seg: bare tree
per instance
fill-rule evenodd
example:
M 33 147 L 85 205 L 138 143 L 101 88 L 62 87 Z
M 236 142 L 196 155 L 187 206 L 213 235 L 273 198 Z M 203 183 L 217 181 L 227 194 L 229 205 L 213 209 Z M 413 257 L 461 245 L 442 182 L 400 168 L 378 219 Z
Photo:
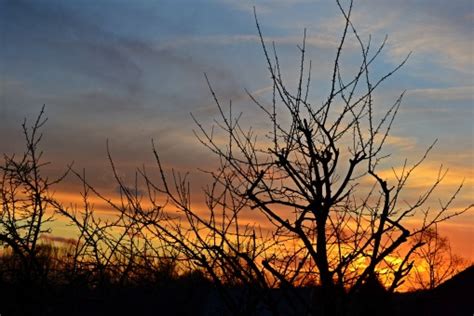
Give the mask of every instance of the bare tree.
M 415 288 L 428 289 L 433 289 L 442 283 L 461 271 L 468 266 L 468 262 L 461 257 L 453 253 L 450 243 L 448 238 L 440 235 L 438 231 L 438 224 L 422 232 L 414 238 L 413 243 L 422 243 L 423 245 L 416 250 L 415 257 L 417 261 L 413 270 L 413 278 L 412 282 Z
M 463 184 L 436 211 L 424 206 L 446 175 L 446 170 L 440 168 L 436 179 L 429 188 L 413 201 L 401 203 L 401 197 L 411 176 L 425 159 L 434 145 L 429 146 L 421 158 L 410 165 L 406 159 L 400 171 L 393 171 L 392 184 L 380 170 L 390 156 L 383 150 L 403 98 L 403 92 L 393 103 L 384 109 L 375 103 L 374 91 L 405 64 L 408 57 L 392 70 L 378 78 L 372 78 L 371 70 L 386 44 L 386 39 L 374 49 L 370 37 L 365 43 L 351 21 L 352 0 L 346 8 L 336 1 L 345 22 L 332 70 L 328 95 L 321 105 L 316 105 L 308 98 L 311 85 L 311 63 L 306 61 L 306 30 L 300 47 L 299 74 L 292 92 L 282 73 L 275 43 L 269 50 L 256 15 L 256 24 L 273 87 L 273 98 L 269 103 L 248 93 L 249 97 L 267 118 L 271 126 L 265 135 L 259 135 L 241 120 L 242 113 L 235 114 L 231 104 L 227 110 L 222 104 L 207 77 L 209 87 L 220 114 L 220 120 L 209 130 L 195 118 L 200 142 L 219 158 L 220 166 L 209 173 L 213 179 L 212 188 L 206 191 L 209 219 L 191 207 L 189 183 L 174 173 L 169 180 L 155 151 L 162 176 L 162 187 L 155 186 L 156 190 L 165 193 L 187 220 L 184 225 L 191 229 L 182 234 L 180 228 L 171 229 L 170 236 L 179 231 L 176 243 L 218 280 L 224 280 L 230 267 L 233 278 L 248 277 L 263 288 L 291 288 L 313 283 L 320 286 L 322 293 L 313 305 L 313 313 L 334 314 L 345 313 L 348 302 L 366 287 L 380 279 L 389 292 L 395 291 L 404 281 L 414 264 L 413 256 L 425 241 L 407 242 L 428 231 L 438 223 L 460 214 L 472 207 L 450 211 L 450 206 Z M 349 76 L 342 72 L 341 60 L 345 46 L 351 38 L 360 46 L 360 64 L 357 71 Z M 260 225 L 271 228 L 268 235 L 259 234 L 259 225 L 245 226 L 246 230 L 239 230 L 238 219 L 244 210 L 262 215 L 267 220 Z M 415 216 L 421 219 L 418 227 L 408 227 L 406 220 Z M 245 249 L 244 245 L 250 245 L 251 255 Z M 218 261 L 221 272 L 213 267 Z M 399 260 L 391 260 L 395 255 Z
M 18 277 L 23 277 L 26 281 L 30 281 L 39 276 L 43 277 L 43 266 L 39 254 L 41 249 L 40 238 L 43 233 L 50 232 L 46 225 L 53 220 L 54 210 L 52 206 L 52 195 L 49 188 L 60 181 L 65 175 L 53 180 L 46 177 L 40 172 L 47 163 L 42 161 L 43 152 L 38 147 L 42 138 L 41 129 L 45 122 L 44 105 L 31 128 L 25 119 L 22 126 L 27 148 L 24 153 L 18 157 L 14 155 L 4 155 L 4 161 L 0 169 L 1 173 L 0 186 L 0 242 L 12 250 L 13 255 L 17 258 L 20 264 Z
M 118 176 L 109 152 L 110 161 L 113 173 L 119 186 L 119 199 L 108 198 L 96 190 L 86 179 L 85 170 L 82 174 L 70 168 L 73 174 L 81 181 L 83 188 L 82 196 L 83 202 L 82 206 L 66 207 L 55 201 L 54 207 L 59 215 L 67 218 L 78 233 L 71 253 L 72 261 L 69 265 L 72 269 L 72 277 L 85 277 L 89 284 L 99 286 L 105 283 L 113 283 L 120 286 L 132 284 L 139 282 L 153 282 L 152 278 L 160 274 L 172 274 L 175 265 L 173 251 L 173 247 L 167 247 L 163 240 L 156 239 L 149 235 L 150 232 L 141 220 L 142 214 L 155 214 L 156 224 L 160 223 L 156 215 L 160 216 L 161 206 L 153 205 L 145 207 L 141 201 L 142 197 L 137 184 L 133 187 L 126 186 Z M 91 194 L 104 201 L 111 211 L 112 216 L 105 217 L 100 215 L 91 204 L 90 199 Z

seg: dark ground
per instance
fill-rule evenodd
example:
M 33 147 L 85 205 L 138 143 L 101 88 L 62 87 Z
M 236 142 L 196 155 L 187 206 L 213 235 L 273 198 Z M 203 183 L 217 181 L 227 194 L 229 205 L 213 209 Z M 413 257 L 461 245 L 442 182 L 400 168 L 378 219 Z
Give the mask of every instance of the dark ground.
M 49 287 L 45 286 L 23 286 L 0 283 L 0 316 L 33 315 L 179 315 L 228 315 L 232 314 L 226 307 L 218 291 L 211 283 L 199 278 L 187 278 L 165 282 L 159 285 L 133 286 L 126 287 L 108 286 L 92 289 L 86 286 Z M 391 296 L 387 294 L 371 294 L 368 305 L 358 302 L 353 303 L 348 315 L 391 315 L 395 316 L 424 315 L 474 315 L 474 266 L 472 266 L 433 290 L 398 294 Z M 303 309 L 297 310 L 285 303 L 289 293 L 276 289 L 271 292 L 266 301 L 251 305 L 253 313 L 245 309 L 244 303 L 234 307 L 242 309 L 241 315 L 272 315 L 271 308 L 283 315 L 305 315 Z M 255 293 L 250 293 L 248 289 L 226 289 L 236 301 L 244 302 L 247 297 L 255 297 Z M 318 289 L 298 289 L 299 296 L 309 298 L 311 293 L 317 293 Z

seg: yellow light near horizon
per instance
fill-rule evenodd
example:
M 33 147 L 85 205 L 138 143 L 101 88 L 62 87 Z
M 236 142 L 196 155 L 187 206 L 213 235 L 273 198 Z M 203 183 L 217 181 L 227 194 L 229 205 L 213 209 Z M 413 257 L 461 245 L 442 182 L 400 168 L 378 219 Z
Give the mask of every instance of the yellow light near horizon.
M 88 201 L 96 211 L 97 216 L 107 218 L 112 218 L 118 214 L 118 211 L 102 198 L 91 193 Z M 257 210 L 247 210 L 241 213 L 242 217 L 239 224 L 243 226 L 248 225 L 261 225 L 266 231 L 271 231 L 272 226 L 265 217 Z M 81 194 L 68 191 L 61 191 L 59 190 L 55 192 L 54 197 L 65 205 L 75 206 L 80 213 L 84 203 Z M 438 170 L 428 167 L 420 169 L 421 175 L 420 179 L 415 176 L 413 189 L 422 186 L 433 181 L 433 170 Z M 402 258 L 393 255 L 386 258 L 387 267 L 382 266 L 377 268 L 377 272 L 382 276 L 388 276 L 391 268 L 397 268 L 402 262 Z M 361 256 L 355 259 L 350 268 L 351 272 L 356 273 L 367 267 L 367 259 Z M 209 211 L 205 203 L 200 202 L 199 198 L 196 198 L 196 203 L 193 204 L 193 209 L 198 209 L 197 213 L 205 217 L 209 215 Z M 58 230 L 63 234 L 67 235 L 65 224 L 68 220 L 63 218 L 58 218 L 59 221 L 55 227 L 56 231 Z M 120 197 L 118 193 L 109 190 L 107 198 L 112 202 L 120 206 Z M 419 225 L 421 220 L 417 218 L 411 218 L 406 222 L 409 227 Z M 166 205 L 166 211 L 178 214 L 175 207 L 170 204 Z M 152 207 L 151 203 L 144 197 L 142 201 L 142 207 L 147 208 Z M 382 172 L 382 176 L 393 177 L 393 170 L 387 170 Z M 386 277 L 381 281 L 386 285 L 390 284 L 390 277 Z M 399 290 L 410 290 L 409 286 L 406 284 Z M 455 180 L 447 182 L 450 186 L 455 185 Z M 467 247 L 467 240 L 464 240 L 464 247 Z M 162 204 L 165 204 L 165 199 L 162 197 Z M 291 210 L 282 210 L 291 214 Z M 343 248 L 343 253 L 350 251 L 350 249 L 344 250 Z M 330 256 L 336 257 L 338 254 L 330 254 Z M 466 183 L 472 183 L 471 179 Z M 420 271 L 423 271 L 423 267 L 420 267 Z M 399 172 L 400 168 L 394 170 Z M 356 224 L 348 224 L 353 226 Z

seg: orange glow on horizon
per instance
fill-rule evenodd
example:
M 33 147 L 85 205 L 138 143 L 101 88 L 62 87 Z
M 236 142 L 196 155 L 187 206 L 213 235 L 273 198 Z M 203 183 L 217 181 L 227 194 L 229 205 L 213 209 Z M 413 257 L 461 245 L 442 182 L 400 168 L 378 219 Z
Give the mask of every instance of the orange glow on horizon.
M 474 262 L 474 249 L 470 242 L 474 226 L 470 222 L 464 223 L 457 219 L 441 224 L 440 229 L 441 235 L 449 237 L 454 253 L 460 255 L 470 262 Z M 242 217 L 240 220 L 240 225 L 262 225 L 264 230 L 270 231 L 272 227 L 263 215 L 254 210 L 242 212 Z M 78 211 L 80 211 L 84 201 L 80 194 L 69 191 L 63 191 L 57 190 L 54 195 L 56 199 L 65 205 L 75 206 Z M 105 201 L 91 193 L 88 200 L 92 207 L 96 210 L 98 215 L 108 217 L 113 216 L 117 212 Z M 52 224 L 53 233 L 51 240 L 55 241 L 56 237 L 74 238 L 74 234 L 71 228 L 67 224 L 67 219 L 59 217 L 57 217 L 57 222 Z M 367 266 L 366 259 L 362 258 L 355 260 L 355 264 L 352 268 L 354 273 L 362 269 Z M 200 210 L 199 215 L 208 216 L 207 206 L 203 203 L 193 203 L 193 208 Z M 399 265 L 401 260 L 396 254 L 386 257 L 387 263 L 395 267 Z M 389 284 L 390 280 L 383 277 L 389 272 L 388 268 L 381 267 L 377 270 L 385 284 Z M 109 191 L 107 198 L 116 203 L 120 201 L 120 197 L 118 193 Z M 411 218 L 406 221 L 409 227 L 415 227 L 421 223 L 421 219 Z M 410 283 L 406 282 L 399 289 L 399 291 L 406 291 L 414 288 Z M 151 205 L 144 196 L 142 203 L 143 208 Z M 175 212 L 174 208 L 169 203 L 166 210 Z M 462 216 L 471 216 L 473 212 L 472 210 Z M 423 267 L 417 268 L 423 273 Z

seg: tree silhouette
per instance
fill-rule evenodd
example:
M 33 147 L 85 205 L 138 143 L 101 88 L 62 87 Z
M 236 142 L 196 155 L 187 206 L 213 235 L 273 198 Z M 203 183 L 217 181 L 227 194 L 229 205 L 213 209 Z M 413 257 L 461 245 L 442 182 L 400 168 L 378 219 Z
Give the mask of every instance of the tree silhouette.
M 209 173 L 214 180 L 206 193 L 209 218 L 191 207 L 189 183 L 174 173 L 169 180 L 155 149 L 156 158 L 162 174 L 162 187 L 158 188 L 185 215 L 187 232 L 179 237 L 182 247 L 191 254 L 191 258 L 207 269 L 216 280 L 221 281 L 228 276 L 256 285 L 264 298 L 267 289 L 275 286 L 286 289 L 313 283 L 321 287 L 317 302 L 309 303 L 308 310 L 332 315 L 345 313 L 353 297 L 359 298 L 365 287 L 380 279 L 390 293 L 396 290 L 404 281 L 414 264 L 413 255 L 426 242 L 419 240 L 411 244 L 407 241 L 429 231 L 438 223 L 460 214 L 473 206 L 450 212 L 450 206 L 463 184 L 436 211 L 424 206 L 447 173 L 440 167 L 436 180 L 416 199 L 406 204 L 400 202 L 408 180 L 425 159 L 434 145 L 429 146 L 423 156 L 410 166 L 406 160 L 400 171 L 393 171 L 394 180 L 390 183 L 381 169 L 390 156 L 383 151 L 402 100 L 403 93 L 384 110 L 375 103 L 374 91 L 405 64 L 408 57 L 392 70 L 373 80 L 371 70 L 384 48 L 386 39 L 374 49 L 370 39 L 364 42 L 351 21 L 352 0 L 346 8 L 336 1 L 345 22 L 332 70 L 328 95 L 321 105 L 314 105 L 308 97 L 311 86 L 311 63 L 306 61 L 305 33 L 300 50 L 299 72 L 295 89 L 291 90 L 282 73 L 275 44 L 269 50 L 256 15 L 256 24 L 273 88 L 273 97 L 270 104 L 248 93 L 251 100 L 266 117 L 271 126 L 266 134 L 259 135 L 241 120 L 242 114 L 235 114 L 231 104 L 227 110 L 222 104 L 207 77 L 208 85 L 220 114 L 220 120 L 209 130 L 195 118 L 198 140 L 219 158 L 220 166 Z M 358 70 L 349 76 L 343 74 L 341 59 L 350 37 L 360 46 L 360 64 Z M 246 209 L 266 219 L 261 225 L 269 228 L 266 235 L 255 225 L 239 225 L 239 218 Z M 408 227 L 406 220 L 418 215 L 421 223 L 416 227 Z
M 39 240 L 41 234 L 49 230 L 44 226 L 52 221 L 54 212 L 49 188 L 62 180 L 65 175 L 57 179 L 51 180 L 41 174 L 41 168 L 47 164 L 41 160 L 43 152 L 39 150 L 38 145 L 42 137 L 40 130 L 46 121 L 44 117 L 44 105 L 32 126 L 28 126 L 25 118 L 22 127 L 26 144 L 26 150 L 20 157 L 4 155 L 4 161 L 0 168 L 0 193 L 1 197 L 0 222 L 0 242 L 11 249 L 13 255 L 18 263 L 17 277 L 22 279 L 26 282 L 37 281 L 39 277 L 44 277 L 44 267 L 40 259 L 42 249 Z
M 89 183 L 84 172 L 68 169 L 82 182 L 82 207 L 66 207 L 51 197 L 49 188 L 62 179 L 51 181 L 41 175 L 40 129 L 45 122 L 42 110 L 32 128 L 23 125 L 27 150 L 22 157 L 4 156 L 1 179 L 0 242 L 7 245 L 19 259 L 26 280 L 45 273 L 42 256 L 53 256 L 53 248 L 44 247 L 42 254 L 38 242 L 47 222 L 52 219 L 49 209 L 68 219 L 78 234 L 56 266 L 65 284 L 87 284 L 90 289 L 135 286 L 149 284 L 162 289 L 174 282 L 211 281 L 227 307 L 214 306 L 216 313 L 242 315 L 265 313 L 284 314 L 341 315 L 380 312 L 388 301 L 388 296 L 404 283 L 420 255 L 436 268 L 440 251 L 448 245 L 437 234 L 437 224 L 470 209 L 472 205 L 451 211 L 451 206 L 462 185 L 435 210 L 426 205 L 447 173 L 440 167 L 435 181 L 414 200 L 401 202 L 409 180 L 428 155 L 434 144 L 428 147 L 419 160 L 411 164 L 407 161 L 389 177 L 386 172 L 390 156 L 384 150 L 403 97 L 403 93 L 388 107 L 379 106 L 374 95 L 375 90 L 404 65 L 408 57 L 386 74 L 374 79 L 371 72 L 386 44 L 386 39 L 374 48 L 370 38 L 365 42 L 352 23 L 352 1 L 345 7 L 336 1 L 345 22 L 328 79 L 329 90 L 321 105 L 310 100 L 312 62 L 307 61 L 306 30 L 299 51 L 297 83 L 286 80 L 281 68 L 275 44 L 268 46 L 255 13 L 255 21 L 273 89 L 271 100 L 262 100 L 248 92 L 249 97 L 266 120 L 268 130 L 262 135 L 246 125 L 241 113 L 236 114 L 231 103 L 228 109 L 222 104 L 208 77 L 206 79 L 219 113 L 216 124 L 209 129 L 196 118 L 198 140 L 218 158 L 219 165 L 206 173 L 213 179 L 204 190 L 206 209 L 192 205 L 190 184 L 186 175 L 166 169 L 154 144 L 153 151 L 159 171 L 158 182 L 152 177 L 145 167 L 138 169 L 134 186 L 129 186 L 119 175 L 108 146 L 107 151 L 113 175 L 119 187 L 119 197 L 115 199 L 104 196 Z M 354 73 L 348 75 L 343 71 L 342 60 L 346 45 L 351 40 L 359 46 L 360 64 Z M 100 218 L 90 202 L 91 194 L 102 200 L 116 213 L 108 219 Z M 414 217 L 420 219 L 417 227 L 407 222 Z M 444 278 L 434 274 L 430 286 Z
M 415 288 L 429 289 L 433 289 L 469 266 L 467 261 L 452 252 L 451 246 L 448 238 L 440 235 L 438 231 L 438 224 L 422 232 L 413 239 L 415 243 L 422 243 L 423 245 L 416 250 L 415 257 L 418 259 L 413 272 L 413 282 Z

